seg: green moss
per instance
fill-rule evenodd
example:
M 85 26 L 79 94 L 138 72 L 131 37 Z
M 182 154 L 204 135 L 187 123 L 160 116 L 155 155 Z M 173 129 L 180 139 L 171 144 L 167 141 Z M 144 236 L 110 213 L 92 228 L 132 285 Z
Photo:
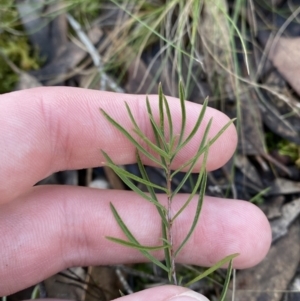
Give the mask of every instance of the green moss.
M 14 0 L 1 0 L 0 7 L 0 32 L 1 34 L 2 30 L 8 29 L 12 27 L 13 26 L 12 24 L 16 21 L 18 17 L 18 13 L 14 5 Z
M 0 47 L 3 53 L 8 57 L 16 64 L 18 65 L 20 69 L 25 70 L 37 69 L 39 66 L 38 61 L 37 52 L 32 50 L 27 38 L 24 36 L 15 36 L 7 34 L 2 34 L 0 37 Z
M 75 1 L 73 0 L 69 2 L 70 7 L 69 8 L 69 9 L 71 13 L 75 18 L 78 21 L 82 24 L 87 23 L 85 22 L 90 22 L 99 16 L 99 13 L 101 6 L 104 2 L 103 0 L 77 0 Z
M 284 140 L 282 140 L 282 141 L 278 143 L 278 149 L 280 154 L 283 155 L 290 157 L 300 169 L 300 145 Z
M 22 70 L 25 71 L 36 69 L 38 69 L 41 61 L 38 57 L 37 51 L 33 51 L 26 36 L 17 36 L 6 32 L 1 34 L 0 35 L 0 48 L 1 52 L 5 54 L 12 62 Z M 18 75 L 15 74 L 11 69 L 4 58 L 0 56 L 0 93 L 5 93 L 11 91 L 14 87 L 18 79 Z
M 36 69 L 38 69 L 41 62 L 37 52 L 33 50 L 25 34 L 22 34 L 22 28 L 18 22 L 18 13 L 13 0 L 2 0 L 0 6 L 0 51 L 21 70 L 26 71 Z M 13 72 L 4 58 L 0 55 L 0 93 L 4 93 L 12 91 L 18 79 L 18 75 Z
M 279 154 L 283 156 L 287 156 L 291 158 L 291 159 L 295 164 L 296 166 L 300 168 L 300 145 L 298 145 L 294 143 L 282 138 L 271 132 L 266 132 L 265 135 L 267 147 L 269 152 L 274 151 L 278 151 Z
M 1 57 L 0 58 L 0 94 L 2 94 L 11 91 L 16 83 L 18 79 L 18 76 L 14 73 L 11 70 Z

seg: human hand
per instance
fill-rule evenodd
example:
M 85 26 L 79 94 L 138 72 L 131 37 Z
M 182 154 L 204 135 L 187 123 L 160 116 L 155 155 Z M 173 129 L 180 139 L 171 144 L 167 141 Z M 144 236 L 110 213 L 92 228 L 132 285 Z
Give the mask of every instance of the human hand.
M 48 88 L 44 87 L 5 94 L 0 96 L 0 171 L 0 295 L 7 295 L 34 284 L 64 269 L 74 266 L 103 265 L 139 262 L 144 261 L 144 257 L 137 251 L 108 241 L 104 236 L 124 237 L 112 215 L 109 206 L 111 201 L 121 214 L 125 222 L 143 245 L 158 245 L 160 237 L 160 220 L 155 208 L 133 192 L 109 190 L 105 191 L 82 187 L 56 186 L 32 186 L 39 181 L 58 170 L 79 169 L 98 166 L 104 162 L 101 149 L 107 152 L 116 164 L 127 164 L 135 162 L 135 148 L 98 112 L 101 107 L 129 131 L 131 127 L 123 100 L 127 101 L 138 121 L 143 132 L 150 132 L 150 125 L 146 121 L 145 96 L 112 93 L 63 87 Z M 248 202 L 206 197 L 197 227 L 189 241 L 178 257 L 178 262 L 189 264 L 208 266 L 230 254 L 237 253 L 241 254 L 234 260 L 234 268 L 245 268 L 255 265 L 267 254 L 271 240 L 271 233 L 268 221 L 260 210 Z M 206 169 L 211 170 L 221 167 L 232 155 L 236 147 L 237 137 L 233 124 L 210 148 Z M 141 300 L 167 300 L 189 290 L 171 285 L 148 290 L 121 298 L 128 301 Z M 182 241 L 190 226 L 190 219 L 196 204 L 195 200 L 176 220 L 174 241 Z M 213 122 L 209 137 L 213 137 L 229 119 L 219 111 L 208 108 L 203 123 L 207 123 L 212 116 Z M 193 155 L 204 132 L 199 131 L 199 135 L 179 154 L 178 159 L 174 164 L 178 166 Z M 187 131 L 192 128 L 200 110 L 200 106 L 193 103 L 187 103 Z M 173 127 L 180 127 L 180 108 L 179 101 L 169 101 L 172 116 L 179 122 Z M 157 96 L 149 96 L 153 109 L 154 116 L 158 116 L 158 105 Z M 173 206 L 179 208 L 186 198 L 182 195 L 178 195 Z M 157 252 L 157 257 L 163 260 L 163 253 Z M 149 164 L 145 158 L 144 163 Z

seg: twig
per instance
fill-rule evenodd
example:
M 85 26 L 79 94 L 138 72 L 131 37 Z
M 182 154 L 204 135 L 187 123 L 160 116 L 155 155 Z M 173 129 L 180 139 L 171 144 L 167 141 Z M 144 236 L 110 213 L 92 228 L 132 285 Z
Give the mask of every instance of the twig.
M 233 269 L 233 273 L 232 284 L 232 301 L 235 301 L 236 283 L 236 269 Z
M 91 57 L 93 61 L 94 65 L 97 69 L 101 77 L 101 90 L 106 90 L 108 86 L 111 89 L 116 92 L 123 93 L 124 93 L 124 90 L 110 77 L 104 72 L 103 64 L 100 56 L 96 48 L 82 29 L 80 24 L 69 14 L 67 14 L 67 18 L 69 23 L 77 34 L 82 43 L 86 46 L 87 50 Z
M 136 276 L 142 278 L 144 278 L 157 283 L 164 283 L 162 284 L 168 283 L 168 280 L 162 277 L 157 276 L 153 275 L 140 271 L 134 269 L 123 265 L 118 265 L 117 267 L 127 273 L 131 275 Z
M 129 285 L 122 272 L 120 269 L 120 268 L 117 267 L 115 271 L 116 271 L 116 274 L 119 280 L 123 286 L 124 290 L 128 293 L 126 294 L 131 294 L 135 293 L 133 291 Z

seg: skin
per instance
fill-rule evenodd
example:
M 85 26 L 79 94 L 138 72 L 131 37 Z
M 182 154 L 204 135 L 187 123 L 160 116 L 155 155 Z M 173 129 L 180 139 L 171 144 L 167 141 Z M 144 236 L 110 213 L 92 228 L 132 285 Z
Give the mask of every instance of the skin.
M 34 284 L 68 267 L 140 262 L 145 260 L 140 253 L 108 241 L 105 236 L 125 238 L 114 219 L 108 206 L 111 201 L 142 245 L 158 245 L 160 236 L 160 220 L 155 208 L 150 204 L 132 192 L 101 190 L 82 187 L 54 186 L 33 186 L 38 181 L 59 170 L 79 169 L 104 165 L 104 159 L 100 151 L 105 150 L 117 164 L 127 164 L 135 162 L 135 149 L 99 112 L 99 108 L 103 109 L 131 132 L 132 127 L 123 102 L 127 101 L 142 131 L 151 137 L 151 127 L 147 120 L 145 96 L 112 93 L 63 87 L 48 88 L 43 87 L 0 95 L 0 180 L 2 184 L 0 190 L 0 295 L 8 295 Z M 234 268 L 246 268 L 255 265 L 264 258 L 270 246 L 271 234 L 269 223 L 263 213 L 256 206 L 244 201 L 206 197 L 200 219 L 196 229 L 185 248 L 178 257 L 178 262 L 208 266 L 228 255 L 234 253 L 240 254 L 234 262 Z M 236 147 L 237 137 L 235 128 L 232 124 L 210 149 L 207 165 L 207 170 L 213 170 L 222 166 L 230 159 Z M 187 290 L 172 285 L 148 290 L 123 298 L 128 301 L 141 300 L 166 300 Z M 196 204 L 195 199 L 174 223 L 175 241 L 180 242 L 189 228 Z M 176 168 L 194 154 L 204 131 L 204 125 L 180 154 L 172 167 Z M 213 122 L 209 137 L 213 137 L 228 121 L 227 117 L 219 111 L 208 108 L 204 120 L 205 125 L 213 116 Z M 201 109 L 199 104 L 187 103 L 187 132 L 192 128 Z M 168 97 L 170 107 L 173 118 L 178 121 L 174 126 L 175 132 L 180 130 L 180 105 L 177 99 Z M 156 95 L 149 96 L 154 116 L 158 119 L 158 103 Z M 180 194 L 174 201 L 174 210 L 179 209 L 186 199 L 186 195 Z M 162 260 L 163 254 L 157 251 L 156 256 Z M 194 171 L 199 171 L 201 164 L 200 160 Z M 151 164 L 147 159 L 143 158 L 145 164 Z M 165 198 L 162 194 L 161 203 L 165 202 Z

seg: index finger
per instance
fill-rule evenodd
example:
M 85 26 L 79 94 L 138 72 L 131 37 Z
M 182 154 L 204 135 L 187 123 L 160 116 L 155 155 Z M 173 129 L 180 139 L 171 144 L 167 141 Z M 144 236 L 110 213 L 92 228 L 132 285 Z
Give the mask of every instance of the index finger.
M 64 87 L 43 87 L 0 95 L 0 135 L 1 169 L 0 180 L 7 185 L 0 187 L 1 203 L 11 200 L 27 190 L 40 180 L 56 171 L 71 169 L 79 169 L 98 166 L 104 163 L 104 158 L 99 150 L 104 149 L 117 164 L 129 164 L 135 162 L 135 147 L 99 113 L 99 107 L 104 110 L 121 124 L 127 131 L 132 132 L 132 125 L 127 113 L 124 101 L 128 103 L 141 129 L 148 137 L 153 138 L 151 127 L 147 114 L 145 95 L 139 95 L 121 94 L 76 88 Z M 213 122 L 208 138 L 214 137 L 217 133 L 229 120 L 227 116 L 213 108 L 208 108 L 201 127 L 195 137 L 178 156 L 174 163 L 174 169 L 193 156 L 197 150 L 207 124 L 212 116 Z M 222 166 L 232 155 L 236 146 L 237 138 L 235 129 L 232 124 L 227 130 L 210 148 L 207 164 L 207 169 L 212 170 Z M 187 123 L 186 134 L 192 129 L 198 117 L 201 106 L 187 101 L 186 106 Z M 179 120 L 174 125 L 174 131 L 179 131 L 181 123 L 181 112 L 179 100 L 167 96 L 173 120 Z M 151 103 L 154 117 L 158 119 L 158 95 L 150 95 L 149 99 Z M 145 159 L 144 164 L 152 164 Z M 200 168 L 200 162 L 196 168 Z

